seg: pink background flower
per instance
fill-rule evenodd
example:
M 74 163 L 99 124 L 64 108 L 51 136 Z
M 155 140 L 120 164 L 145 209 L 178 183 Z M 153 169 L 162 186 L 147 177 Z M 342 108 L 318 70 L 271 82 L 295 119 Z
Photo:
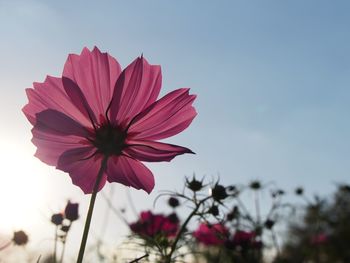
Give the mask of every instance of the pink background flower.
M 224 244 L 228 237 L 229 233 L 228 229 L 223 225 L 221 224 L 216 224 L 210 225 L 205 223 L 201 223 L 199 227 L 193 234 L 193 235 L 197 240 L 199 242 L 205 245 L 220 245 Z
M 145 211 L 141 212 L 139 220 L 135 222 L 130 224 L 130 229 L 135 233 L 141 236 L 149 237 L 151 238 L 157 235 L 163 235 L 167 237 L 171 237 L 175 236 L 179 228 L 179 220 L 173 220 L 173 218 L 169 216 L 166 216 L 162 214 L 154 214 L 150 211 Z
M 312 245 L 320 245 L 325 244 L 328 240 L 328 238 L 326 234 L 321 233 L 316 235 L 315 235 L 311 237 L 311 241 L 310 241 Z

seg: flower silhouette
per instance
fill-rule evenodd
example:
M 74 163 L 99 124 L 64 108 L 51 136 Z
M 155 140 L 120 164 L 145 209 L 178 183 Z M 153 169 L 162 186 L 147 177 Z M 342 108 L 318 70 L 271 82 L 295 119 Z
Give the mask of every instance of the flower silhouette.
M 69 220 L 70 221 L 76 221 L 79 217 L 78 208 L 79 210 L 79 204 L 77 203 L 71 203 L 69 200 L 65 208 L 64 212 L 65 218 Z
M 15 231 L 13 237 L 12 241 L 13 241 L 14 244 L 20 246 L 25 245 L 27 244 L 29 239 L 27 234 L 23 231 L 22 230 L 18 231 Z
M 33 126 L 32 132 L 33 136 L 32 141 L 37 148 L 35 155 L 42 161 L 70 174 L 73 184 L 78 186 L 86 193 L 92 192 L 102 160 L 107 157 L 107 166 L 99 186 L 100 191 L 106 182 L 116 182 L 138 189 L 142 189 L 150 193 L 154 186 L 154 178 L 152 172 L 140 162 L 150 162 L 169 161 L 179 154 L 194 153 L 187 148 L 157 141 L 179 133 L 189 126 L 197 112 L 192 105 L 196 95 L 189 95 L 189 89 L 183 88 L 171 92 L 157 100 L 160 91 L 162 78 L 160 66 L 149 64 L 142 56 L 133 61 L 127 68 L 122 71 L 117 61 L 107 53 L 101 53 L 99 49 L 95 47 L 91 52 L 85 47 L 80 55 L 72 54 L 68 56 L 61 78 L 48 76 L 43 83 L 34 83 L 32 88 L 26 90 L 29 102 L 22 110 Z

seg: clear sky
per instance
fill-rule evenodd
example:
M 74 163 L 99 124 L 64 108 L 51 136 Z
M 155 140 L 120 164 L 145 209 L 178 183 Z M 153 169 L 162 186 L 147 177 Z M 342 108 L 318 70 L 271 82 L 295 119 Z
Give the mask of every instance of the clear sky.
M 1 127 L 0 151 L 3 169 L 0 175 L 0 206 L 5 215 L 0 218 L 0 231 L 10 234 L 12 229 L 28 227 L 28 233 L 33 229 L 41 229 L 46 224 L 51 229 L 45 218 L 63 207 L 67 199 L 84 203 L 81 212 L 85 214 L 87 196 L 71 184 L 68 175 L 47 166 L 32 156 L 35 150 L 31 142 L 30 126 L 20 110 L 27 101 L 24 89 L 30 87 L 34 81 L 42 82 L 47 74 L 60 77 L 68 53 L 79 53 L 85 46 L 91 48 L 95 45 L 117 58 L 123 68 L 142 52 L 151 64 L 161 64 L 163 73 L 163 94 L 180 87 L 188 87 L 198 96 L 195 105 L 199 114 L 190 128 L 181 134 L 166 141 L 189 147 L 198 154 L 191 156 L 180 156 L 170 163 L 149 164 L 156 178 L 155 192 L 149 197 L 144 192 L 130 191 L 138 209 L 150 207 L 158 191 L 164 189 L 181 189 L 184 176 L 193 174 L 215 176 L 219 174 L 225 183 L 243 183 L 253 179 L 275 182 L 282 187 L 289 189 L 301 184 L 312 192 L 326 193 L 332 190 L 335 182 L 349 182 L 350 128 L 348 118 L 350 110 L 350 31 L 350 1 L 302 0 L 276 1 L 205 1 L 201 0 L 93 1 L 0 1 L 0 55 Z M 108 193 L 113 187 L 116 207 L 125 206 L 125 188 L 115 185 L 105 187 Z M 111 233 L 120 234 L 121 223 L 113 215 L 110 220 Z M 99 222 L 104 204 L 100 199 L 95 221 Z M 48 233 L 34 234 L 34 240 Z

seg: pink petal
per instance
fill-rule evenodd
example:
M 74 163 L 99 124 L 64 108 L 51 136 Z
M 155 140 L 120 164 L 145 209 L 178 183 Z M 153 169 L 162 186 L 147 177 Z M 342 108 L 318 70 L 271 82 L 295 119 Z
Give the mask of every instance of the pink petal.
M 139 139 L 148 140 L 157 140 L 169 137 L 179 133 L 189 126 L 196 115 L 196 112 L 192 104 L 196 96 L 188 94 L 189 89 L 178 89 L 166 95 L 151 105 L 135 118 L 132 122 L 132 124 L 129 130 L 130 139 L 141 140 Z
M 74 135 L 64 136 L 45 132 L 40 130 L 34 127 L 32 130 L 33 137 L 32 142 L 37 148 L 35 155 L 38 158 L 42 161 L 50 165 L 55 166 L 57 165 L 59 157 L 66 151 L 70 149 L 75 148 L 81 147 L 85 144 L 90 144 L 87 140 L 82 139 L 81 137 L 73 136 Z
M 114 86 L 121 71 L 120 65 L 113 57 L 106 53 L 102 53 L 96 46 L 91 52 L 85 47 L 80 55 L 73 54 L 69 55 L 64 67 L 63 76 L 70 79 L 76 83 L 84 94 L 89 105 L 96 116 L 104 115 L 112 97 Z
M 63 113 L 58 111 L 49 109 L 36 114 L 36 120 L 35 129 L 45 132 L 60 135 L 72 135 L 79 136 L 85 138 L 89 136 L 88 130 L 78 123 Z
M 36 114 L 36 123 L 32 130 L 33 138 L 32 140 L 33 144 L 37 146 L 36 156 L 42 161 L 50 165 L 57 166 L 58 160 L 62 153 L 73 148 L 81 147 L 84 145 L 91 145 L 86 138 L 89 137 L 89 132 L 77 122 L 60 112 L 55 110 L 45 110 Z
M 84 95 L 79 87 L 71 80 L 63 76 L 62 81 L 63 85 L 66 92 L 69 97 L 74 104 L 77 108 L 86 118 L 90 119 L 91 123 L 95 124 L 97 123 L 95 115 L 91 109 Z
M 58 163 L 57 168 L 65 172 L 69 173 L 72 180 L 73 184 L 81 188 L 85 194 L 92 193 L 101 164 L 102 160 L 102 156 L 100 155 L 93 156 L 96 150 L 94 147 L 84 147 L 82 148 L 77 148 L 69 150 L 63 153 L 60 157 Z M 106 183 L 107 177 L 104 172 L 101 182 L 99 186 L 100 191 Z
M 154 178 L 152 172 L 140 162 L 131 158 L 124 156 L 120 156 L 116 157 L 111 157 L 108 162 L 107 173 L 107 178 L 108 182 L 117 182 L 122 184 L 126 186 L 130 186 L 136 189 L 142 189 L 149 193 L 151 192 L 154 186 Z
M 91 127 L 92 129 L 91 121 L 79 111 L 77 109 L 65 92 L 62 82 L 62 79 L 48 76 L 43 83 L 33 83 L 34 89 L 26 89 L 27 94 L 29 101 L 27 105 L 22 109 L 24 113 L 30 122 L 35 126 L 36 120 L 36 114 L 45 110 L 50 109 L 59 111 L 65 114 L 76 121 L 87 127 Z
M 147 141 L 141 140 L 139 141 L 129 141 L 127 144 L 130 146 L 123 150 L 127 154 L 131 156 L 131 157 L 140 161 L 155 162 L 164 161 L 168 161 L 172 160 L 175 156 L 180 155 L 186 153 L 194 153 L 190 149 L 183 147 L 175 145 L 158 142 L 152 141 Z
M 156 65 L 151 65 L 142 57 L 133 61 L 121 74 L 116 83 L 113 95 L 113 100 L 111 106 L 111 113 L 110 111 L 111 120 L 116 120 L 119 125 L 126 125 L 132 118 L 154 102 L 157 98 L 160 92 L 162 76 L 160 66 Z
M 141 211 L 140 218 L 142 221 L 147 221 L 153 218 L 154 215 L 153 214 L 151 211 L 143 211 L 142 213 Z

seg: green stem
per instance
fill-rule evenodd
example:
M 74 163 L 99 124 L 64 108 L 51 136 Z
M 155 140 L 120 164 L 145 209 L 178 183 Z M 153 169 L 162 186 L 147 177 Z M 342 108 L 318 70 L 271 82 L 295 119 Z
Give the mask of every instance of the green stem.
M 136 258 L 136 259 L 129 262 L 130 263 L 135 263 L 140 261 L 140 260 L 149 256 L 150 255 L 146 254 L 138 258 Z
M 255 204 L 256 212 L 256 217 L 258 226 L 260 226 L 261 221 L 260 210 L 259 199 L 258 192 L 256 191 L 254 191 Z
M 56 257 L 57 253 L 57 249 L 58 233 L 58 227 L 56 224 L 55 233 L 54 250 L 54 254 L 53 255 L 54 259 L 54 263 L 58 262 L 57 261 Z
M 66 233 L 62 243 L 63 246 L 61 252 L 60 263 L 63 263 L 64 256 L 65 252 L 66 244 L 68 233 L 67 231 Z M 70 222 L 68 226 L 68 229 L 70 229 L 72 224 L 72 222 Z
M 275 248 L 277 253 L 277 257 L 281 256 L 280 255 L 280 250 L 279 246 L 275 232 L 271 229 L 272 237 Z
M 195 208 L 188 216 L 182 225 L 177 235 L 176 236 L 174 241 L 171 247 L 171 249 L 167 257 L 166 263 L 170 263 L 171 262 L 172 254 L 175 252 L 177 244 L 184 231 L 185 231 L 188 224 L 191 219 L 197 212 L 200 207 L 204 202 L 210 198 L 212 197 L 210 196 L 203 199 L 198 203 L 197 204 Z
M 66 245 L 66 241 L 65 239 L 62 243 L 63 246 L 61 252 L 60 263 L 64 262 L 63 261 L 65 250 Z
M 77 261 L 77 263 L 82 263 L 83 258 L 86 245 L 92 216 L 93 211 L 96 198 L 100 183 L 104 172 L 105 172 L 107 165 L 108 156 L 104 156 L 103 160 L 102 160 L 100 169 L 97 176 L 96 180 L 91 197 L 88 211 L 86 220 L 83 234 L 81 244 Z

